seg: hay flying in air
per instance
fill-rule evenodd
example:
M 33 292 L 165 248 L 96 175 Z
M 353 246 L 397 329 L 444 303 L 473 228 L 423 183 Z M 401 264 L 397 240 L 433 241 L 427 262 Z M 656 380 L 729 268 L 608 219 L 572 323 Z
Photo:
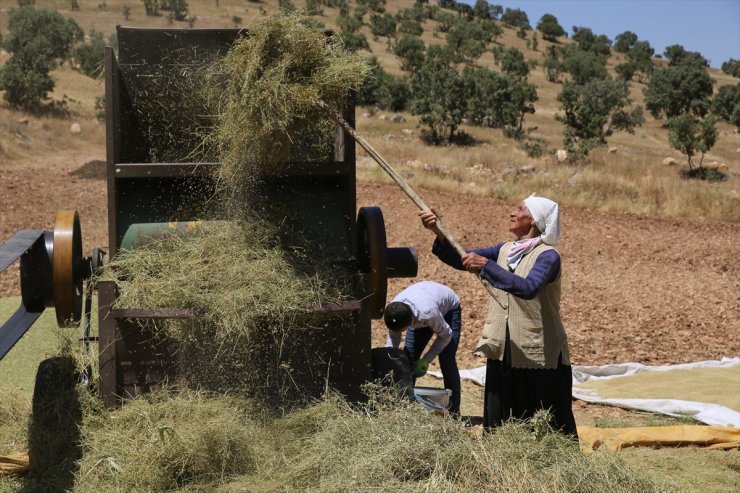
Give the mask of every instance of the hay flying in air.
M 225 58 L 222 66 L 229 84 L 215 134 L 220 147 L 222 165 L 219 175 L 232 190 L 240 190 L 257 176 L 278 168 L 303 146 L 304 158 L 311 158 L 335 138 L 332 130 L 336 126 L 314 106 L 319 99 L 336 108 L 343 108 L 347 102 L 349 91 L 358 88 L 369 73 L 367 62 L 359 56 L 346 52 L 340 39 L 337 35 L 330 36 L 306 25 L 300 15 L 287 15 L 269 18 L 250 29 L 249 35 L 235 44 Z
M 134 250 L 121 252 L 108 265 L 103 278 L 116 281 L 120 295 L 116 301 L 116 306 L 143 308 L 188 308 L 197 316 L 186 320 L 170 319 L 151 324 L 147 330 L 172 342 L 177 351 L 178 372 L 194 387 L 259 396 L 268 404 L 287 405 L 305 400 L 306 395 L 319 395 L 325 384 L 326 362 L 321 357 L 331 349 L 325 338 L 354 325 L 350 315 L 320 316 L 311 312 L 316 306 L 345 299 L 352 290 L 349 284 L 353 278 L 343 267 L 328 264 L 325 259 L 308 256 L 298 240 L 287 249 L 284 239 L 273 225 L 253 220 L 234 222 L 205 222 L 185 235 L 174 234 Z
M 288 320 L 297 312 L 305 312 L 309 306 L 341 299 L 348 288 L 340 283 L 342 276 L 332 278 L 336 273 L 331 267 L 303 254 L 303 250 L 298 243 L 291 250 L 283 249 L 277 228 L 263 222 L 245 220 L 230 222 L 204 222 L 185 234 L 172 234 L 135 250 L 123 251 L 108 264 L 107 276 L 114 275 L 120 292 L 117 302 L 119 306 L 147 308 L 174 307 L 191 309 L 217 328 L 224 338 L 250 332 L 250 321 L 268 317 Z

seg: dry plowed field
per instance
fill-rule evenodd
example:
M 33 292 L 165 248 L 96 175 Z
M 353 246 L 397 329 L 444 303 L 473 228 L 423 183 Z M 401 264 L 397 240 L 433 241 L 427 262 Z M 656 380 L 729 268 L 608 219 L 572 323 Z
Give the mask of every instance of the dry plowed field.
M 565 207 L 562 211 L 563 300 L 562 311 L 574 364 L 599 364 L 634 361 L 650 364 L 667 364 L 740 355 L 740 225 L 714 224 L 624 214 L 602 213 Z M 0 165 L 3 186 L 0 195 L 0 241 L 5 241 L 15 230 L 52 228 L 56 209 L 75 208 L 80 212 L 86 253 L 94 246 L 106 246 L 106 204 L 103 153 L 91 151 L 88 155 L 59 153 L 30 163 Z M 430 252 L 433 235 L 420 226 L 414 206 L 396 186 L 359 183 L 357 205 L 377 205 L 383 208 L 390 246 L 415 246 L 419 252 L 419 278 L 449 284 L 460 296 L 464 305 L 462 347 L 458 358 L 461 367 L 477 366 L 483 362 L 470 355 L 483 321 L 488 295 L 472 275 L 443 266 Z M 453 234 L 466 247 L 484 246 L 509 238 L 506 228 L 508 213 L 515 204 L 492 199 L 418 190 L 428 204 L 436 208 Z M 0 296 L 18 294 L 16 271 L 0 275 Z M 407 278 L 390 281 L 389 298 L 411 282 Z M 385 334 L 378 322 L 374 323 L 374 343 L 381 344 Z

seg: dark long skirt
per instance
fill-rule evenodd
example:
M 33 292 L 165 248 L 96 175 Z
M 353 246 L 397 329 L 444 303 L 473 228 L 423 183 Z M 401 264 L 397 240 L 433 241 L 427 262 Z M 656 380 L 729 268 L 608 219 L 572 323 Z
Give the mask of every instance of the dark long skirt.
M 549 369 L 512 368 L 509 336 L 507 328 L 505 349 L 503 361 L 487 360 L 486 378 L 485 385 L 483 426 L 487 429 L 499 426 L 505 421 L 511 419 L 527 419 L 532 417 L 537 410 L 549 409 L 553 416 L 553 428 L 577 438 L 576 424 L 572 411 L 572 373 L 570 365 L 563 365 L 559 357 L 558 368 Z

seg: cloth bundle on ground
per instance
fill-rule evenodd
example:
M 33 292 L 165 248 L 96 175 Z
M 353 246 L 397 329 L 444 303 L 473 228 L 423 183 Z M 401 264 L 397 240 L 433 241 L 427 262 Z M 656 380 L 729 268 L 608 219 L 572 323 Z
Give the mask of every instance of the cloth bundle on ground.
M 740 429 L 716 426 L 679 425 L 675 426 L 637 427 L 613 428 L 600 428 L 592 426 L 578 426 L 578 434 L 582 451 L 586 452 L 595 450 L 604 445 L 609 449 L 615 451 L 630 447 L 647 446 L 705 446 L 711 449 L 735 449 L 740 448 Z
M 27 453 L 19 453 L 6 456 L 0 455 L 0 476 L 13 475 L 18 475 L 23 474 L 29 470 L 29 457 Z

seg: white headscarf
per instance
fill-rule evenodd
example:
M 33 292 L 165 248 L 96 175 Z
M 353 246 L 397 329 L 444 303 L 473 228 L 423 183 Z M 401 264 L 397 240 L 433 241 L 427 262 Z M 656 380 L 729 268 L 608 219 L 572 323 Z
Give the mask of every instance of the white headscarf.
M 523 201 L 533 218 L 538 229 L 541 233 L 540 237 L 543 243 L 550 246 L 556 246 L 558 242 L 560 234 L 559 207 L 557 203 L 546 198 L 540 197 L 536 197 L 534 194 Z

